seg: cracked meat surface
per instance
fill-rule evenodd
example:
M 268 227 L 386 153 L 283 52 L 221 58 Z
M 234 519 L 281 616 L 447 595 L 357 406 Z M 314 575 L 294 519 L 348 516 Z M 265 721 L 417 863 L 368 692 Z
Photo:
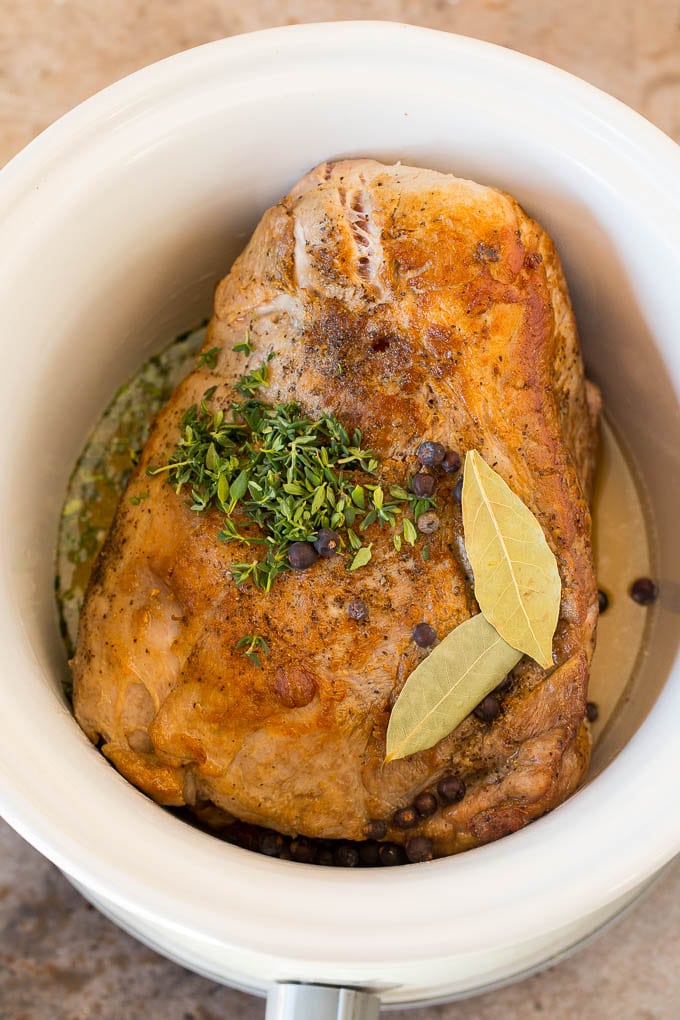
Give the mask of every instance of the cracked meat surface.
M 265 213 L 245 251 L 219 286 L 204 349 L 219 348 L 215 369 L 204 363 L 185 379 L 157 419 L 90 581 L 73 666 L 76 719 L 120 772 L 161 804 L 197 806 L 211 802 L 237 818 L 290 834 L 361 840 L 371 819 L 387 823 L 387 839 L 401 843 L 417 835 L 429 837 L 438 857 L 502 837 L 554 807 L 575 789 L 588 767 L 589 737 L 584 714 L 597 611 L 588 502 L 595 456 L 597 393 L 585 380 L 575 325 L 558 257 L 548 236 L 509 195 L 434 171 L 351 160 L 320 166 L 302 179 L 282 202 Z M 238 377 L 259 365 L 270 351 L 268 402 L 298 401 L 310 417 L 332 410 L 348 428 L 361 427 L 366 445 L 378 452 L 382 484 L 403 484 L 416 467 L 415 449 L 426 438 L 461 453 L 476 448 L 538 517 L 558 561 L 563 588 L 552 670 L 524 659 L 515 669 L 499 715 L 490 725 L 471 716 L 431 750 L 384 765 L 385 734 L 390 710 L 405 680 L 426 652 L 412 642 L 412 627 L 425 620 L 442 637 L 478 610 L 466 567 L 459 505 L 451 495 L 457 476 L 442 476 L 438 489 L 439 530 L 426 538 L 431 558 L 422 560 L 421 545 L 394 550 L 390 528 L 374 530 L 370 565 L 350 574 L 343 556 L 317 562 L 310 570 L 281 575 L 269 595 L 250 585 L 234 587 L 228 565 L 253 558 L 251 550 L 217 541 L 219 514 L 192 512 L 162 476 L 145 477 L 147 465 L 165 463 L 175 446 L 181 414 L 214 385 L 214 405 L 230 405 Z M 450 773 L 465 779 L 467 794 L 404 832 L 390 823 L 394 813 Z M 243 634 L 264 634 L 271 650 L 259 669 L 234 648 Z M 370 607 L 366 620 L 351 620 L 346 607 L 357 597 Z M 249 328 L 253 353 L 232 352 Z M 143 487 L 150 497 L 133 506 L 128 497 Z

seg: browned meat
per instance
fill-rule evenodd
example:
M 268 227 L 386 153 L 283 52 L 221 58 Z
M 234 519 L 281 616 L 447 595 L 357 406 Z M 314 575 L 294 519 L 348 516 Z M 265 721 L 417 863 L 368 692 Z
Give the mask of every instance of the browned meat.
M 188 377 L 159 416 L 127 494 L 150 492 L 137 506 L 124 497 L 87 594 L 73 668 L 77 720 L 120 772 L 163 805 L 213 803 L 240 819 L 291 834 L 361 840 L 375 819 L 387 823 L 387 838 L 400 843 L 419 835 L 431 838 L 436 855 L 450 854 L 509 833 L 558 804 L 576 787 L 588 766 L 589 740 L 584 714 L 597 611 L 587 499 L 594 461 L 597 398 L 586 388 L 574 321 L 557 255 L 548 236 L 509 196 L 477 184 L 426 170 L 355 160 L 322 165 L 303 179 L 283 202 L 266 212 L 247 248 L 218 287 L 205 349 L 220 347 L 215 370 L 205 363 Z M 298 401 L 311 416 L 331 410 L 379 454 L 383 481 L 402 484 L 416 466 L 415 450 L 427 438 L 459 452 L 477 448 L 539 518 L 559 562 L 564 594 L 550 672 L 524 659 L 493 723 L 470 717 L 430 751 L 384 765 L 384 740 L 390 709 L 405 680 L 424 654 L 412 641 L 413 626 L 427 621 L 442 637 L 477 610 L 461 553 L 461 510 L 450 494 L 457 476 L 447 476 L 438 489 L 440 529 L 427 540 L 432 556 L 424 562 L 418 546 L 395 552 L 389 528 L 375 530 L 372 563 L 351 574 L 337 555 L 301 573 L 283 574 L 268 595 L 249 584 L 235 588 L 228 565 L 253 558 L 251 550 L 215 541 L 221 522 L 216 512 L 193 513 L 161 476 L 145 478 L 146 465 L 166 462 L 175 445 L 181 413 L 215 384 L 214 404 L 230 404 L 236 380 L 270 352 L 268 402 Z M 394 814 L 450 774 L 465 780 L 467 795 L 405 830 L 391 824 Z M 234 649 L 241 636 L 255 633 L 265 635 L 272 650 L 259 669 Z M 359 597 L 370 607 L 367 620 L 350 619 L 347 605 Z M 247 358 L 231 351 L 248 326 L 254 351 Z

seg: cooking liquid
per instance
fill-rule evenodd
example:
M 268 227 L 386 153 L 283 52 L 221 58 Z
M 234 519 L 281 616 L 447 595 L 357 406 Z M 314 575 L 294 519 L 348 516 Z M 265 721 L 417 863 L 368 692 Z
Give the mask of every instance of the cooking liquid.
M 605 592 L 609 601 L 609 608 L 599 616 L 596 648 L 592 663 L 588 698 L 598 705 L 598 718 L 592 727 L 593 741 L 597 742 L 633 680 L 646 633 L 649 610 L 633 601 L 629 593 L 630 586 L 636 578 L 653 576 L 652 553 L 646 513 L 634 472 L 611 425 L 603 415 L 600 425 L 600 442 L 593 500 L 593 544 L 596 573 L 599 588 Z
M 59 528 L 55 585 L 61 628 L 68 656 L 74 652 L 80 610 L 93 563 L 106 535 L 120 497 L 134 465 L 137 452 L 144 446 L 154 414 L 165 404 L 178 382 L 190 371 L 205 335 L 205 327 L 181 336 L 147 362 L 131 382 L 120 388 L 90 435 L 69 481 Z M 631 583 L 638 577 L 651 576 L 650 542 L 640 493 L 633 472 L 610 425 L 603 417 L 593 507 L 595 565 L 599 586 L 608 595 L 609 607 L 600 617 L 588 696 L 598 707 L 598 717 L 591 728 L 596 743 L 632 680 L 645 633 L 648 610 L 632 601 L 628 593 Z

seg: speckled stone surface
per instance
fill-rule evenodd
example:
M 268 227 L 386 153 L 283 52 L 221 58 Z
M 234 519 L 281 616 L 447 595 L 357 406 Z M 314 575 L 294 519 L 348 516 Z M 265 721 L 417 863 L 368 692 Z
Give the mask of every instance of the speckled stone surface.
M 567 6 L 559 0 L 285 0 L 45 0 L 0 0 L 0 165 L 62 113 L 103 86 L 144 65 L 179 50 L 226 35 L 276 25 L 343 18 L 400 20 L 488 39 L 548 60 L 593 82 L 633 106 L 680 142 L 680 2 L 673 0 L 574 0 Z M 54 868 L 0 822 L 0 1020 L 258 1020 L 264 1016 L 264 1002 L 205 981 L 158 956 L 118 930 L 87 904 Z M 395 1020 L 679 1020 L 680 1009 L 680 862 L 676 862 L 638 905 L 604 935 L 555 968 L 499 991 L 457 1004 L 391 1013 Z

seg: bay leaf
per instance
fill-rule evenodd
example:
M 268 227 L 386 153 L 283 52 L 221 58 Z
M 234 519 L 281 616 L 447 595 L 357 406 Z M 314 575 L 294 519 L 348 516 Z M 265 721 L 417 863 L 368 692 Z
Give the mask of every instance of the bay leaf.
M 483 614 L 508 644 L 533 658 L 543 667 L 552 666 L 552 640 L 559 616 L 561 585 L 556 559 L 548 545 L 538 520 L 506 483 L 483 459 L 477 451 L 469 451 L 465 459 L 462 501 L 465 548 L 473 572 L 475 595 Z
M 522 657 L 522 653 L 507 643 L 481 613 L 470 618 L 451 631 L 416 668 L 409 676 L 392 710 L 386 736 L 386 763 L 431 747 L 455 729 L 470 713 L 503 679 Z

